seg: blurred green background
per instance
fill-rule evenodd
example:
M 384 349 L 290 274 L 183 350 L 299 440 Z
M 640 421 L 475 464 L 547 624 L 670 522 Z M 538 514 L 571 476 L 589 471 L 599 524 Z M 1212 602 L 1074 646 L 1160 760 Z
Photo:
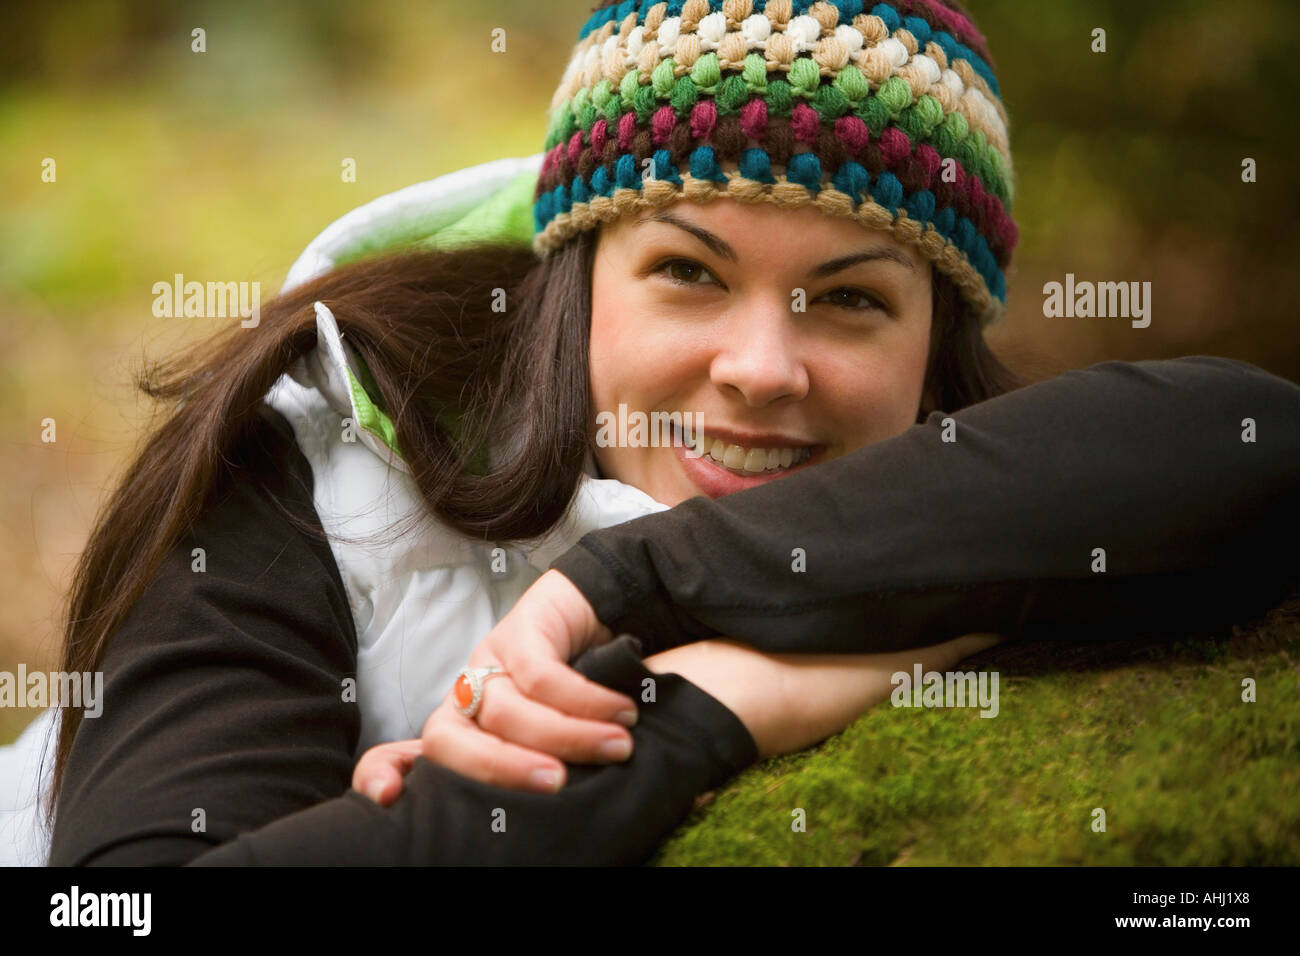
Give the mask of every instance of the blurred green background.
M 529 155 L 543 147 L 547 105 L 591 2 L 265 2 L 228 0 L 218 3 L 90 0 L 11 8 L 0 43 L 0 348 L 4 371 L 0 379 L 0 532 L 0 670 L 54 666 L 60 600 L 105 488 L 133 450 L 149 407 L 134 396 L 130 377 L 144 353 L 156 355 L 215 330 L 223 319 L 157 319 L 151 314 L 152 284 L 182 272 L 187 278 L 258 281 L 267 300 L 303 247 L 334 218 L 383 193 L 491 158 Z M 1131 360 L 1203 353 L 1243 358 L 1290 379 L 1300 379 L 1300 335 L 1296 323 L 1296 156 L 1297 51 L 1300 5 L 1289 1 L 972 0 L 968 5 L 989 41 L 1011 122 L 1021 241 L 1010 277 L 1010 315 L 989 338 L 1013 366 L 1041 376 L 1111 358 Z M 1081 280 L 1152 281 L 1151 327 L 1134 330 L 1126 319 L 1042 317 L 1042 285 L 1069 272 Z M 11 738 L 36 712 L 0 709 L 0 742 Z M 1258 182 L 1241 182 L 1242 158 L 1258 161 Z M 41 442 L 41 420 L 57 420 L 57 443 Z M 341 182 L 342 158 L 356 159 L 357 182 Z M 206 30 L 206 53 L 191 53 L 191 30 Z M 1106 29 L 1107 53 L 1092 53 L 1092 30 Z M 489 48 L 495 27 L 506 29 L 506 53 Z M 40 180 L 45 157 L 57 162 L 57 182 Z

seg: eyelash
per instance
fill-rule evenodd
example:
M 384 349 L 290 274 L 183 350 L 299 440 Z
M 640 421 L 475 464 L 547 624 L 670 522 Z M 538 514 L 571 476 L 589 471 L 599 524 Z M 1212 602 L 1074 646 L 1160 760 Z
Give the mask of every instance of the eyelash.
M 653 273 L 662 275 L 670 282 L 679 286 L 686 287 L 703 284 L 698 282 L 694 282 L 678 279 L 670 275 L 667 270 L 671 265 L 684 264 L 696 267 L 707 273 L 707 269 L 700 264 L 692 260 L 681 258 L 672 258 L 664 261 L 654 268 Z M 834 303 L 838 307 L 847 309 L 851 311 L 866 311 L 870 309 L 885 311 L 885 306 L 875 297 L 861 290 L 848 287 L 839 287 L 829 291 L 827 295 L 842 292 L 851 292 L 872 303 L 868 306 L 854 306 Z

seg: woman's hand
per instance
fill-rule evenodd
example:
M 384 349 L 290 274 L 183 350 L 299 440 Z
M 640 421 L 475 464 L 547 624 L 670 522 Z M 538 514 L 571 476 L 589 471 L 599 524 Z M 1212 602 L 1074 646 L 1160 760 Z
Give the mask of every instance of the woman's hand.
M 559 571 L 547 571 L 532 585 L 472 653 L 469 667 L 500 666 L 506 674 L 485 680 L 481 707 L 473 720 L 460 714 L 450 696 L 428 717 L 421 734 L 423 756 L 469 778 L 507 788 L 553 792 L 563 787 L 566 763 L 600 763 L 628 759 L 633 740 L 625 728 L 637 723 L 636 701 L 582 676 L 567 663 L 589 648 L 609 641 L 612 636 L 577 587 Z
M 716 639 L 679 646 L 644 659 L 645 666 L 654 673 L 677 673 L 714 697 L 734 712 L 754 737 L 761 758 L 802 750 L 841 730 L 871 706 L 891 697 L 893 673 L 911 671 L 914 663 L 920 663 L 923 671 L 949 669 L 961 660 L 1006 639 L 996 634 L 969 634 L 932 647 L 890 653 L 849 655 L 801 654 L 769 655 L 730 640 Z M 422 747 L 421 740 L 378 745 L 365 753 L 354 771 L 353 787 L 385 806 L 400 793 L 402 781 Z M 430 719 L 430 725 L 448 705 L 444 704 Z M 466 721 L 453 709 L 450 716 Z

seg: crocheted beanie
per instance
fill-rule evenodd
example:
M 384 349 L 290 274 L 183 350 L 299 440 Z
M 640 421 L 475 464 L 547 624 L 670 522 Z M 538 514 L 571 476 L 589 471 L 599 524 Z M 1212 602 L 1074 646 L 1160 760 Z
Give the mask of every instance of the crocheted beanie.
M 810 204 L 912 245 L 953 281 L 983 327 L 1001 317 L 1007 295 L 1004 275 L 1019 234 L 1010 214 L 1014 188 L 1006 118 L 985 40 L 965 13 L 942 0 L 897 0 L 868 7 L 860 0 L 608 0 L 587 19 L 552 102 L 544 158 L 534 196 L 534 250 L 548 256 L 577 234 L 624 215 L 686 197 L 699 202 L 721 196 L 793 207 Z

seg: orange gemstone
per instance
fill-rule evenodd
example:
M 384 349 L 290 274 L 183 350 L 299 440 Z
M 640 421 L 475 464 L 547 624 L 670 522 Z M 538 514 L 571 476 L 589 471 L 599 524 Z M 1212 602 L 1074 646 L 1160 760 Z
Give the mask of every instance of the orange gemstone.
M 457 679 L 454 686 L 454 692 L 457 703 L 461 708 L 468 708 L 471 704 L 473 700 L 473 689 L 467 676 L 462 674 Z

